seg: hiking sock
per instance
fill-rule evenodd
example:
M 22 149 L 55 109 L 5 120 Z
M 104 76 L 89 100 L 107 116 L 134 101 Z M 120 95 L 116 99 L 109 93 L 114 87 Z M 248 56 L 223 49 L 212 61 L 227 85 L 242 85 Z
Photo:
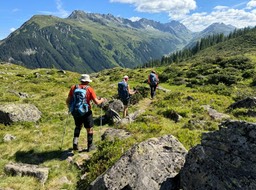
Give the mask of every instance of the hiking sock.
M 93 142 L 93 133 L 89 133 L 88 135 L 87 133 L 87 151 L 89 152 L 92 146 Z
M 74 137 L 73 140 L 73 150 L 78 150 L 78 142 L 79 138 L 78 137 Z

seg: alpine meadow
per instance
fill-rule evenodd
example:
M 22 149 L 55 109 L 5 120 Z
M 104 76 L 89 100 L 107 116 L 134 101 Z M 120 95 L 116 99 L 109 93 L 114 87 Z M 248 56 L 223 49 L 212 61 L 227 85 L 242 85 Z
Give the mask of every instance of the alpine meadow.
M 149 153 L 138 145 L 153 138 L 152 147 L 157 139 L 169 135 L 175 137 L 189 153 L 195 146 L 205 143 L 210 137 L 202 138 L 204 134 L 217 134 L 222 122 L 239 121 L 255 126 L 256 118 L 256 28 L 235 29 L 231 27 L 228 33 L 203 34 L 199 37 L 188 30 L 176 31 L 183 26 L 176 22 L 171 26 L 173 33 L 167 32 L 167 27 L 145 19 L 135 26 L 123 27 L 129 21 L 109 15 L 89 14 L 76 10 L 66 19 L 49 16 L 35 16 L 8 38 L 0 41 L 0 95 L 0 152 L 0 189 L 40 190 L 67 189 L 114 189 L 114 187 L 95 186 L 115 179 L 109 175 L 107 179 L 100 178 L 131 151 L 137 148 L 136 157 Z M 96 150 L 88 152 L 72 151 L 72 142 L 75 124 L 65 102 L 71 86 L 79 83 L 80 73 L 88 73 L 92 80 L 90 84 L 98 96 L 106 98 L 107 102 L 103 106 L 92 105 L 94 120 L 94 142 Z M 129 86 L 138 92 L 131 97 L 127 122 L 123 122 L 122 111 L 117 112 L 120 116 L 118 121 L 109 116 L 110 104 L 118 99 L 117 85 L 125 75 L 129 76 Z M 252 173 L 246 177 L 248 167 L 244 168 L 235 161 L 229 165 L 239 165 L 237 171 L 244 171 L 222 186 L 227 189 L 252 189 L 255 185 L 256 161 L 250 160 Z M 196 189 L 183 182 L 182 174 L 178 175 L 183 165 L 179 168 L 174 167 L 172 171 L 166 170 L 171 175 L 156 177 L 155 181 L 163 177 L 161 184 L 149 184 L 148 189 L 158 185 L 163 189 Z M 159 82 L 154 99 L 150 99 L 150 90 L 147 80 L 152 69 L 158 74 Z M 31 171 L 23 171 L 22 165 L 42 168 L 38 172 L 45 171 L 43 180 Z M 244 133 L 243 144 L 251 143 L 252 147 L 256 144 L 256 134 L 248 132 L 250 139 Z M 138 189 L 134 181 L 127 181 L 115 189 Z M 25 111 L 24 105 L 34 105 L 39 111 L 39 119 L 35 120 L 34 111 Z M 178 187 L 163 185 L 174 178 L 173 173 L 181 179 Z M 79 146 L 86 149 L 86 130 L 82 127 Z M 156 174 L 161 169 L 152 166 L 152 170 L 148 171 L 150 177 L 141 179 L 137 176 L 137 181 L 152 180 L 151 174 Z M 219 145 L 218 149 L 222 151 L 219 157 L 233 152 L 231 145 L 228 150 Z M 7 165 L 20 165 L 19 172 L 9 171 Z M 176 147 L 164 147 L 162 152 L 167 154 Z M 113 131 L 120 131 L 128 137 L 119 137 Z M 216 138 L 210 142 L 216 144 L 221 140 Z M 221 163 L 220 171 L 229 163 Z M 110 137 L 102 139 L 111 129 Z M 13 115 L 18 120 L 6 120 Z M 26 117 L 32 117 L 32 121 L 22 120 Z M 239 177 L 246 178 L 248 183 L 244 183 Z M 174 154 L 184 151 L 179 148 Z M 147 163 L 153 159 L 145 157 Z M 127 160 L 135 159 L 133 154 Z M 205 156 L 198 155 L 198 161 Z M 179 158 L 171 161 L 179 163 Z M 146 25 L 155 26 L 146 29 Z M 238 139 L 231 139 L 238 144 Z M 130 172 L 129 176 L 138 175 Z M 208 147 L 215 147 L 211 143 Z M 255 152 L 251 151 L 252 158 Z M 102 181 L 97 183 L 99 177 Z

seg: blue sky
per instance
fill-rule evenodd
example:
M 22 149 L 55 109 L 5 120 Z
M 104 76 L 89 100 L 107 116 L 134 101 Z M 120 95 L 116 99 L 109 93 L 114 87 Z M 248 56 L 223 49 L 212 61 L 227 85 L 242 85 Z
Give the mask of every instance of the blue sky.
M 250 26 L 256 26 L 256 0 L 40 0 L 42 1 L 28 0 L 24 1 L 20 0 L 3 0 L 0 7 L 0 40 L 5 38 L 13 31 L 17 29 L 34 15 L 54 15 L 65 19 L 73 10 L 81 10 L 92 13 L 110 14 L 117 16 L 134 20 L 141 18 L 145 18 L 161 22 L 162 23 L 166 23 L 172 20 L 177 20 L 185 25 L 189 29 L 193 31 L 200 31 L 215 22 L 222 22 L 226 24 L 231 24 L 239 28 Z

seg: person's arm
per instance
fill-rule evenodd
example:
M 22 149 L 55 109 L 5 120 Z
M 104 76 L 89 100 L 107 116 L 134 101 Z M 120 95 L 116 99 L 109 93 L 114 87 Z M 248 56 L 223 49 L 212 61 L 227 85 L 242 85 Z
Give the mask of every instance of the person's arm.
M 69 107 L 70 103 L 72 99 L 74 87 L 73 85 L 70 90 L 67 98 L 66 99 L 66 104 L 69 109 Z
M 91 98 L 96 105 L 99 105 L 105 101 L 105 99 L 103 98 L 99 98 L 101 99 L 97 98 L 95 91 L 94 92 L 93 88 L 89 87 L 91 88 L 89 89 L 91 93 Z
M 128 92 L 131 96 L 132 95 L 136 93 L 136 91 L 133 91 L 131 90 L 129 85 L 127 86 L 128 90 Z
M 68 109 L 70 104 L 71 98 L 69 95 L 66 100 L 66 104 L 68 107 Z
M 93 97 L 92 99 L 95 104 L 98 105 L 104 102 L 105 101 L 104 98 L 102 98 L 98 99 L 97 97 Z

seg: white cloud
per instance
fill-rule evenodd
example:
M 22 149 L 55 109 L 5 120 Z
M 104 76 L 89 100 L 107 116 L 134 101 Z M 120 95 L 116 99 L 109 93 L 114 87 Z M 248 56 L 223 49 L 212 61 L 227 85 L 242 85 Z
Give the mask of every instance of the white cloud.
M 136 10 L 139 12 L 157 13 L 164 12 L 168 13 L 171 18 L 172 16 L 172 19 L 182 18 L 192 10 L 194 10 L 196 7 L 196 1 L 194 0 L 147 0 L 110 0 L 110 2 L 115 2 L 132 4 L 134 5 Z
M 57 11 L 56 12 L 44 11 L 39 11 L 40 13 L 48 15 L 53 15 L 63 18 L 65 18 L 70 15 L 70 13 L 64 9 L 62 5 L 62 1 L 60 0 L 55 0 L 56 4 Z
M 10 28 L 10 31 L 13 32 L 17 29 L 15 28 Z
M 180 21 L 191 30 L 194 31 L 200 31 L 202 30 L 211 24 L 217 22 L 221 23 L 230 24 L 238 28 L 241 28 L 249 26 L 256 26 L 256 11 L 249 11 L 230 8 L 221 9 L 217 8 L 215 8 L 213 12 L 209 13 L 196 13 L 188 16 L 184 19 Z
M 58 13 L 61 17 L 67 17 L 69 14 L 69 12 L 65 10 L 64 9 L 62 6 L 62 1 L 60 0 L 56 0 L 57 7 Z
M 111 2 L 121 3 L 125 3 L 133 5 L 138 12 L 156 13 L 164 12 L 168 14 L 171 20 L 178 20 L 186 26 L 193 31 L 200 31 L 204 29 L 211 24 L 217 22 L 226 24 L 230 24 L 238 28 L 241 28 L 249 26 L 256 26 L 256 0 L 246 0 L 230 7 L 226 6 L 219 5 L 213 8 L 207 12 L 195 12 L 196 6 L 196 0 L 108 0 Z M 194 14 L 189 13 L 194 9 Z
M 230 8 L 227 6 L 217 6 L 212 9 L 217 10 L 225 10 Z
M 252 0 L 247 3 L 247 7 L 248 9 L 252 9 L 252 8 L 256 7 L 256 0 Z

